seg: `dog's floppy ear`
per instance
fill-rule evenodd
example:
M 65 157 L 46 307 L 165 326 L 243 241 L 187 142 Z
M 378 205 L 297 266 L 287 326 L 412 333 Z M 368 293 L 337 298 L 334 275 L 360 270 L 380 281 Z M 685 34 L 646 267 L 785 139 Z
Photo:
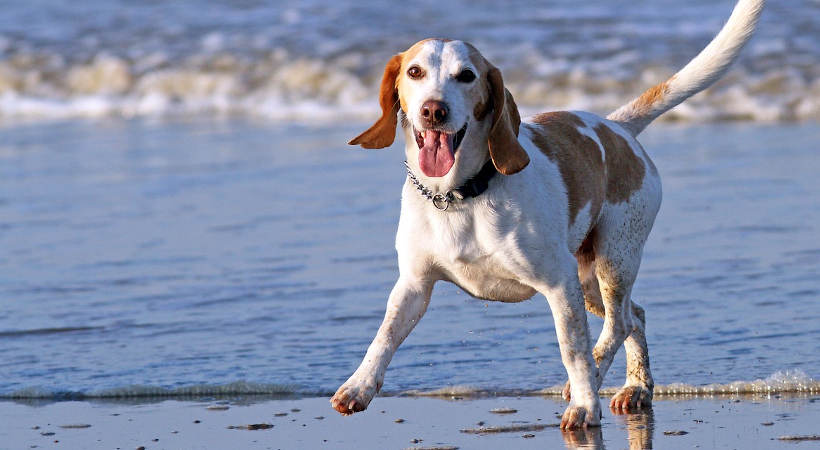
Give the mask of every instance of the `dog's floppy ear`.
M 388 62 L 385 67 L 380 89 L 379 101 L 382 111 L 381 117 L 367 130 L 350 141 L 349 145 L 360 145 L 364 148 L 371 149 L 385 148 L 391 145 L 395 138 L 397 123 L 397 115 L 399 108 L 399 101 L 397 85 L 397 78 L 400 71 L 402 60 L 402 54 L 395 54 Z
M 519 143 L 517 137 L 519 132 L 520 120 L 519 112 L 511 94 L 505 88 L 500 70 L 492 66 L 487 76 L 490 87 L 490 97 L 493 108 L 492 121 L 488 139 L 490 155 L 494 165 L 499 172 L 505 175 L 510 175 L 518 172 L 525 168 L 530 162 L 529 156 Z

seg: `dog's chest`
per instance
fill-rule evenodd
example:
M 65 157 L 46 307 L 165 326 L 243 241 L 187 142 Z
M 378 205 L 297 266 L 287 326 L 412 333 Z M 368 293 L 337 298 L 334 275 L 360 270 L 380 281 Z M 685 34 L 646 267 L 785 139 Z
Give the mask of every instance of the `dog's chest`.
M 435 220 L 430 223 L 431 231 L 431 252 L 436 264 L 448 279 L 475 297 L 490 300 L 510 302 L 522 301 L 533 296 L 536 290 L 519 282 L 512 268 L 513 257 L 508 250 L 509 244 L 502 241 L 504 225 L 487 217 L 477 217 L 473 215 L 460 216 L 455 214 L 440 220 Z

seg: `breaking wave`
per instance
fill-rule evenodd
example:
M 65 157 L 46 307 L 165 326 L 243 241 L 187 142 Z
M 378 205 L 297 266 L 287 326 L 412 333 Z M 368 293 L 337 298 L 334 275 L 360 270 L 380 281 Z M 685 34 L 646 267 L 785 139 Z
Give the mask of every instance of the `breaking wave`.
M 25 388 L 6 394 L 0 394 L 0 399 L 17 400 L 35 399 L 40 400 L 75 400 L 108 399 L 168 398 L 184 398 L 210 396 L 291 396 L 295 395 L 310 396 L 324 395 L 324 392 L 310 392 L 300 391 L 296 387 L 288 385 L 253 383 L 240 381 L 221 385 L 211 385 L 203 384 L 173 388 L 167 388 L 144 385 L 133 385 L 87 392 L 64 390 L 51 390 L 38 387 Z
M 748 381 L 736 381 L 724 384 L 693 385 L 682 383 L 674 383 L 655 386 L 654 391 L 655 398 L 675 396 L 711 396 L 789 394 L 820 394 L 820 380 L 815 380 L 800 370 L 786 370 L 776 372 L 767 378 Z M 413 390 L 404 392 L 400 395 L 426 397 L 460 397 L 465 398 L 487 396 L 560 396 L 563 389 L 563 384 L 539 390 L 496 390 L 478 389 L 467 386 L 452 386 L 431 390 Z M 608 387 L 600 389 L 599 393 L 606 396 L 613 395 L 618 391 L 619 387 Z
M 371 119 L 378 113 L 376 96 L 382 69 L 390 55 L 429 35 L 446 35 L 471 41 L 504 72 L 505 81 L 525 114 L 552 109 L 582 109 L 605 114 L 672 74 L 701 49 L 730 14 L 728 4 L 701 0 L 686 3 L 661 1 L 626 9 L 611 3 L 559 1 L 536 7 L 528 3 L 476 8 L 462 0 L 420 4 L 413 13 L 426 19 L 395 21 L 393 4 L 362 5 L 358 2 L 300 2 L 298 6 L 279 4 L 213 4 L 207 12 L 194 2 L 155 3 L 89 0 L 70 8 L 53 4 L 51 13 L 33 18 L 24 3 L 9 5 L 0 21 L 0 119 L 161 116 L 198 114 L 255 116 L 271 120 L 306 120 Z M 666 120 L 708 121 L 718 120 L 793 121 L 820 117 L 820 66 L 817 62 L 818 9 L 801 0 L 788 7 L 768 6 L 756 36 L 725 80 L 664 116 Z
M 230 54 L 196 55 L 183 62 L 171 61 L 156 55 L 131 60 L 103 53 L 89 61 L 70 63 L 58 55 L 40 54 L 17 54 L 0 62 L 0 117 L 24 119 L 40 118 L 59 119 L 80 117 L 198 115 L 254 116 L 276 121 L 335 120 L 341 115 L 362 120 L 377 116 L 377 91 L 380 66 L 370 67 L 363 74 L 360 67 L 344 67 L 343 60 L 361 60 L 363 55 L 347 55 L 330 60 L 300 57 L 281 48 L 252 59 L 241 58 Z M 820 77 L 811 78 L 791 66 L 764 73 L 754 73 L 741 68 L 733 70 L 728 77 L 702 95 L 688 101 L 665 116 L 666 120 L 697 121 L 726 120 L 789 121 L 820 117 Z M 609 73 L 585 72 L 582 68 L 556 67 L 544 68 L 543 55 L 534 54 L 525 56 L 506 82 L 524 113 L 532 113 L 547 109 L 578 109 L 605 113 L 615 109 L 650 85 L 666 78 L 675 71 L 674 67 L 642 67 L 628 80 Z M 542 73 L 532 77 L 514 74 Z
M 221 385 L 210 385 L 204 384 L 171 388 L 140 385 L 134 385 L 88 392 L 70 391 L 54 391 L 35 387 L 18 390 L 7 394 L 0 394 L 0 399 L 13 400 L 70 400 L 168 398 L 225 397 L 233 396 L 304 397 L 332 396 L 333 390 L 308 390 L 292 385 L 255 383 L 240 381 Z M 724 384 L 693 385 L 682 383 L 675 383 L 656 386 L 654 392 L 656 398 L 683 396 L 691 397 L 716 396 L 799 394 L 820 394 L 820 380 L 815 380 L 800 370 L 777 371 L 767 378 L 748 381 L 736 381 Z M 509 388 L 490 389 L 465 386 L 451 386 L 430 390 L 411 390 L 396 392 L 384 392 L 380 395 L 389 396 L 459 398 L 472 398 L 492 396 L 560 396 L 563 386 L 559 385 L 539 390 L 513 389 Z M 615 394 L 619 388 L 609 387 L 600 389 L 600 394 L 606 396 Z

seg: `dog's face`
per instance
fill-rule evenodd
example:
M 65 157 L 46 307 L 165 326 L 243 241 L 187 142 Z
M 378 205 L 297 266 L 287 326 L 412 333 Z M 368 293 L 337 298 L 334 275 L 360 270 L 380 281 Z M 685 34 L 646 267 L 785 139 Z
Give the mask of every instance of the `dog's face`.
M 386 65 L 380 91 L 382 117 L 369 129 L 349 142 L 367 148 L 382 148 L 391 145 L 394 139 L 399 109 L 404 113 L 402 122 L 408 142 L 406 146 L 409 160 L 415 159 L 421 172 L 428 177 L 447 177 L 455 166 L 473 170 L 486 161 L 488 152 L 499 172 L 506 174 L 516 173 L 528 164 L 529 158 L 517 140 L 520 120 L 516 106 L 510 94 L 504 87 L 500 71 L 489 63 L 472 45 L 459 41 L 428 39 L 417 43 L 405 52 L 395 55 Z

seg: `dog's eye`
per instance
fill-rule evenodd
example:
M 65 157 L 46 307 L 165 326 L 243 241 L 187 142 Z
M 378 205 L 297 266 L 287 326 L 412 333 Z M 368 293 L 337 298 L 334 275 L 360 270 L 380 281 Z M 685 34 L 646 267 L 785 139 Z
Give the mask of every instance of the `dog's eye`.
M 464 83 L 468 83 L 473 81 L 474 79 L 475 81 L 476 75 L 471 71 L 472 70 L 466 69 L 462 71 L 455 77 L 457 81 Z
M 407 72 L 408 76 L 412 79 L 419 79 L 423 77 L 424 76 L 424 72 L 420 67 L 416 66 L 413 66 L 409 68 Z

